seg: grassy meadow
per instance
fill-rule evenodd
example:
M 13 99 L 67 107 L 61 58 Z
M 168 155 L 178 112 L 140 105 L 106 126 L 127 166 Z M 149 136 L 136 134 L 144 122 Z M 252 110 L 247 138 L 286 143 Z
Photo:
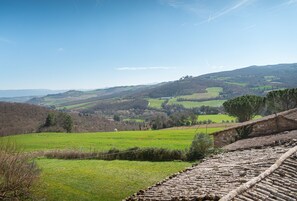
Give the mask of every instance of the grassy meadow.
M 205 99 L 215 98 L 219 97 L 219 94 L 224 90 L 220 87 L 209 87 L 211 88 L 206 88 L 206 92 L 202 93 L 194 93 L 190 95 L 179 96 L 170 98 L 168 102 L 168 104 L 180 104 L 184 106 L 186 108 L 191 108 L 204 106 L 208 106 L 217 107 L 222 106 L 222 104 L 227 100 L 211 100 L 205 101 Z M 156 98 L 150 98 L 152 99 L 148 99 L 149 103 L 149 107 L 153 108 L 160 109 L 162 104 L 165 100 Z M 178 101 L 178 99 L 183 99 L 183 101 Z M 195 100 L 193 101 L 190 100 Z
M 37 164 L 41 169 L 41 177 L 39 183 L 34 187 L 33 192 L 38 199 L 44 199 L 48 201 L 95 201 L 118 201 L 138 191 L 138 190 L 146 188 L 174 173 L 192 165 L 186 162 L 149 162 L 127 161 L 78 160 L 69 160 L 47 159 L 36 159 Z
M 160 109 L 163 107 L 161 106 L 162 104 L 165 100 L 156 98 L 150 98 L 152 99 L 148 99 L 149 105 L 148 106 L 152 108 Z
M 230 121 L 228 122 L 234 121 L 235 123 L 236 119 L 237 118 L 224 114 L 216 114 L 212 115 L 199 115 L 198 117 L 198 121 L 205 121 L 210 120 L 215 123 L 222 123 L 224 121 Z
M 187 99 L 192 100 L 194 99 L 199 100 L 207 99 L 211 98 L 215 98 L 219 96 L 220 92 L 224 91 L 223 90 L 223 88 L 219 87 L 209 87 L 211 88 L 206 88 L 206 91 L 208 92 L 202 93 L 195 93 L 191 95 L 178 96 L 177 98 L 181 98 L 187 100 Z
M 224 114 L 214 114 L 212 115 L 198 115 L 198 121 L 205 121 L 210 120 L 214 123 L 223 123 L 223 120 L 226 124 L 226 120 L 227 121 L 231 122 L 232 121 L 236 122 L 236 117 L 231 116 Z M 258 119 L 262 117 L 261 115 L 257 115 L 252 119 Z
M 68 160 L 48 159 L 41 157 L 34 160 L 41 170 L 40 178 L 37 184 L 33 188 L 33 193 L 37 200 L 42 200 L 53 201 L 57 200 L 68 201 L 89 201 L 93 200 L 104 201 L 113 201 L 120 200 L 140 190 L 148 187 L 172 174 L 192 165 L 191 163 L 178 161 L 164 162 L 128 161 L 112 160 L 114 161 L 92 160 Z M 22 146 L 25 152 L 58 149 L 81 149 L 86 151 L 91 150 L 108 150 L 111 148 L 125 149 L 137 146 L 140 147 L 155 147 L 173 149 L 188 149 L 196 132 L 205 132 L 205 128 L 198 129 L 167 130 L 145 131 L 102 132 L 92 133 L 38 133 L 18 135 L 0 138 L 12 141 Z M 208 133 L 215 132 L 223 128 L 208 128 Z
M 196 132 L 205 132 L 204 128 L 199 129 L 167 130 L 145 131 L 132 131 L 110 132 L 84 133 L 38 133 L 19 135 L 4 137 L 4 139 L 8 139 L 21 145 L 25 151 L 53 150 L 54 149 L 82 149 L 86 151 L 91 150 L 105 151 L 111 148 L 125 149 L 137 146 L 140 147 L 153 147 L 173 149 L 184 149 L 189 147 Z M 208 133 L 214 132 L 219 130 L 222 128 L 209 128 Z
M 201 101 L 177 101 L 177 99 L 175 98 L 171 99 L 170 98 L 169 104 L 180 104 L 184 106 L 186 108 L 191 108 L 204 106 L 219 107 L 223 105 L 223 103 L 227 100 L 217 100 Z

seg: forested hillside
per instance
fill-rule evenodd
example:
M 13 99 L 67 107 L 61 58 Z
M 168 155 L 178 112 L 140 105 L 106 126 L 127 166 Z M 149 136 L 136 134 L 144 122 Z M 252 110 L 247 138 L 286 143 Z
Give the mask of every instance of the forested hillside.
M 0 136 L 16 134 L 31 133 L 35 132 L 48 131 L 52 131 L 65 132 L 65 129 L 63 119 L 69 116 L 71 119 L 71 131 L 76 132 L 83 132 L 106 131 L 114 131 L 114 129 L 123 130 L 139 130 L 141 125 L 136 123 L 118 122 L 111 120 L 95 115 L 76 113 L 68 113 L 52 110 L 39 106 L 27 104 L 19 103 L 14 103 L 0 102 Z M 52 126 L 46 124 L 47 119 L 49 114 L 53 115 L 57 122 Z

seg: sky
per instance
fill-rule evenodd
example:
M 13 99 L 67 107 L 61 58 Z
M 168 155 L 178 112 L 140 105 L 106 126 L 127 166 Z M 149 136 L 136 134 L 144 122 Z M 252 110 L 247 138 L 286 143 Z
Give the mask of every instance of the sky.
M 0 89 L 92 89 L 126 85 L 150 84 L 174 80 L 186 75 L 196 76 L 208 73 L 235 69 L 253 65 L 262 65 L 297 62 L 297 0 L 0 0 Z

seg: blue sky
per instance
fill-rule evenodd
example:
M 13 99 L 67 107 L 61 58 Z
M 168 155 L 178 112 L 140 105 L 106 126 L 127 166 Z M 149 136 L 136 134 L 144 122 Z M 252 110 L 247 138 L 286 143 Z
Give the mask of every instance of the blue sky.
M 178 79 L 185 75 L 200 75 L 206 73 L 233 69 L 253 65 L 260 65 L 297 62 L 297 0 L 0 0 L 0 89 L 91 89 L 122 85 L 131 85 L 153 83 Z

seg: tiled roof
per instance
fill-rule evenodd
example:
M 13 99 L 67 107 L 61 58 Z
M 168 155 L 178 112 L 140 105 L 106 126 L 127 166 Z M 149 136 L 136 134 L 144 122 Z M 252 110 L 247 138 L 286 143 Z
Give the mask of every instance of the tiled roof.
M 268 169 L 285 153 L 295 144 L 285 145 L 270 147 L 264 147 L 261 149 L 253 149 L 229 152 L 216 155 L 207 159 L 195 166 L 187 169 L 183 172 L 178 173 L 153 186 L 139 192 L 127 198 L 126 200 L 159 200 L 165 201 L 176 200 L 218 200 L 233 190 L 248 182 Z M 296 155 L 286 160 L 276 171 L 260 183 L 258 188 L 244 194 L 238 194 L 237 200 L 262 200 L 255 197 L 252 199 L 250 194 L 254 193 L 260 196 L 260 191 L 264 194 L 272 194 L 278 197 L 280 201 L 285 196 L 290 196 L 295 194 L 297 181 L 296 174 Z M 277 181 L 281 175 L 283 180 Z M 268 189 L 264 193 L 263 188 Z M 271 196 L 270 200 L 275 199 Z
M 276 163 L 260 175 L 257 177 L 242 185 L 221 199 L 223 201 L 233 200 L 238 201 L 266 200 L 272 200 L 297 201 L 297 145 L 280 157 L 280 159 Z

